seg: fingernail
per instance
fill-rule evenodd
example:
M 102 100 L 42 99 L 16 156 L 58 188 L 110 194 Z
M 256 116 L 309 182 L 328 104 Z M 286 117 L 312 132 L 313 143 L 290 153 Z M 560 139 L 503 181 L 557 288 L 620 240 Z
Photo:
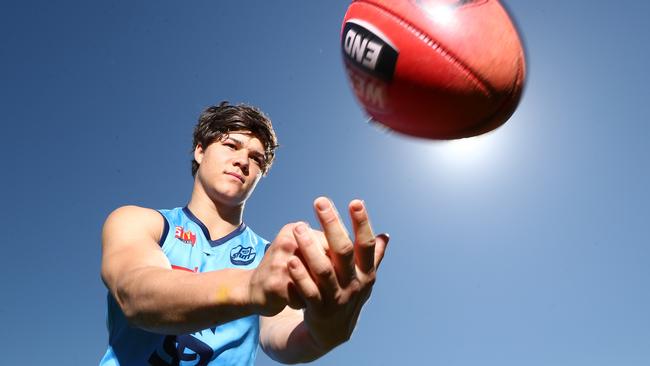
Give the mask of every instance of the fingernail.
M 321 198 L 317 200 L 315 204 L 317 209 L 320 211 L 326 211 L 329 207 L 329 200 L 325 198 Z
M 306 232 L 308 227 L 307 226 L 305 223 L 299 223 L 296 227 L 295 229 L 297 233 L 302 235 L 303 234 Z
M 365 205 L 364 201 L 359 199 L 357 199 L 353 201 L 352 209 L 357 212 L 358 212 L 362 211 Z
M 298 265 L 295 260 L 291 259 L 288 261 L 288 265 L 290 269 L 295 270 L 298 268 Z
M 379 236 L 383 238 L 385 240 L 386 244 L 390 241 L 390 235 L 387 233 L 382 233 L 377 236 Z

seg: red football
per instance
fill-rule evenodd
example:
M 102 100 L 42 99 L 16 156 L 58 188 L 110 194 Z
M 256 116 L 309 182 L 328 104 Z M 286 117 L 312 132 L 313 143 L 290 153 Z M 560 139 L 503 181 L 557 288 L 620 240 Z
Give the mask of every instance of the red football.
M 455 139 L 474 136 L 493 130 L 504 123 L 513 113 L 521 96 L 525 78 L 525 59 L 522 45 L 515 26 L 503 6 L 496 0 L 358 0 L 351 3 L 343 21 L 341 37 L 342 52 L 351 85 L 360 103 L 373 120 L 403 134 L 432 139 Z

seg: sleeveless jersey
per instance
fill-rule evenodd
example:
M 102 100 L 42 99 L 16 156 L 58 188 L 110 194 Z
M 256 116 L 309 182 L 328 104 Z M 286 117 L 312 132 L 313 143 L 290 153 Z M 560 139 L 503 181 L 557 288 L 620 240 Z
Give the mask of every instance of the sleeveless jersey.
M 109 292 L 108 299 L 107 325 L 109 332 L 109 346 L 99 366 L 132 366 L 153 365 L 157 366 L 186 365 L 253 365 L 256 356 L 259 339 L 259 318 L 255 315 L 242 318 L 191 334 L 181 335 L 164 335 L 152 333 L 129 325 L 117 302 Z M 211 240 L 206 226 L 185 207 L 159 211 L 165 219 L 165 225 L 160 243 L 162 250 L 169 260 L 173 269 L 194 272 L 206 272 L 229 268 L 251 269 L 256 267 L 261 260 L 268 245 L 267 241 L 257 235 L 242 223 L 235 231 L 218 240 Z

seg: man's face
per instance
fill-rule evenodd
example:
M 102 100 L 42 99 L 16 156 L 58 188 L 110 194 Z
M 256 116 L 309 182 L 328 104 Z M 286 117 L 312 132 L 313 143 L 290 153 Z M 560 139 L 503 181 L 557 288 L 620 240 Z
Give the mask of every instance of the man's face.
M 262 174 L 262 166 L 265 161 L 264 147 L 259 139 L 246 131 L 235 131 L 228 133 L 221 141 L 216 141 L 205 148 L 199 146 L 195 149 L 194 156 L 199 166 L 196 178 L 203 187 L 210 198 L 227 205 L 239 205 L 245 202 L 253 191 Z

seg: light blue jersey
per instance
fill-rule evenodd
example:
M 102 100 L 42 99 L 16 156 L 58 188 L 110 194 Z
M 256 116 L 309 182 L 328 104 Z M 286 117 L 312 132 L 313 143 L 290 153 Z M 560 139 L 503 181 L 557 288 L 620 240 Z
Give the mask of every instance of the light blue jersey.
M 219 326 L 191 334 L 183 335 L 160 335 L 130 326 L 114 298 L 109 293 L 107 323 L 109 334 L 109 347 L 100 364 L 101 366 L 184 365 L 253 365 L 256 355 L 259 338 L 259 319 L 256 315 L 241 318 Z M 211 240 L 206 226 L 185 207 L 168 210 L 159 210 L 165 219 L 165 225 L 160 244 L 173 269 L 194 272 L 205 272 L 231 268 L 251 269 L 256 267 L 262 259 L 268 242 L 257 235 L 243 224 L 227 236 L 217 240 Z

